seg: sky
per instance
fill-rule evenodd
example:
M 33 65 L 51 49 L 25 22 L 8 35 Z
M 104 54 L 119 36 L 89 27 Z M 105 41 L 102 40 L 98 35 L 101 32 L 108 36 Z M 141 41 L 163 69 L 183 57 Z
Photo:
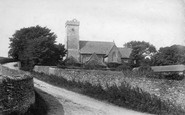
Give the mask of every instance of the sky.
M 48 27 L 53 32 L 57 35 L 57 43 L 61 43 L 64 44 L 65 32 L 65 22 L 68 20 L 77 19 L 80 23 L 80 40 L 103 41 L 114 41 L 116 45 L 120 47 L 127 42 L 134 40 L 139 41 L 144 41 L 148 42 L 152 44 L 157 48 L 169 46 L 175 44 L 185 45 L 185 4 L 183 0 L 0 0 L 0 56 L 8 56 L 9 44 L 9 39 L 16 31 L 24 27 L 27 27 L 39 25 L 43 27 Z

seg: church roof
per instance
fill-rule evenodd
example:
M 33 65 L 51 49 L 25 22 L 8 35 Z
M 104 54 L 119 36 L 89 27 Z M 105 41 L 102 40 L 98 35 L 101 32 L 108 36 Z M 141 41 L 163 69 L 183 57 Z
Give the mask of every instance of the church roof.
M 120 47 L 118 48 L 122 56 L 122 58 L 129 58 L 130 54 L 131 54 L 132 50 L 131 48 L 125 48 L 127 47 L 122 48 Z
M 101 54 L 105 54 L 105 55 L 109 53 L 109 52 L 115 44 L 114 42 L 109 42 L 95 41 L 79 41 L 80 53 L 83 54 L 94 54 L 92 53 Z

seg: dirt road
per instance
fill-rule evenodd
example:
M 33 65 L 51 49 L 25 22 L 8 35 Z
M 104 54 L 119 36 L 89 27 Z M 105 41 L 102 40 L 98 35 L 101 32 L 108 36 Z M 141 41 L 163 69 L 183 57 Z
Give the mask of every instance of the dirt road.
M 147 114 L 138 112 L 122 108 L 116 106 L 103 102 L 99 101 L 89 97 L 76 93 L 69 91 L 65 89 L 54 86 L 47 83 L 34 78 L 34 86 L 39 89 L 51 95 L 57 99 L 62 105 L 64 110 L 64 115 L 149 115 Z M 17 64 L 15 62 L 14 63 L 10 63 L 3 65 L 13 69 L 18 69 L 13 65 Z M 52 113 L 52 115 L 61 115 L 58 111 Z

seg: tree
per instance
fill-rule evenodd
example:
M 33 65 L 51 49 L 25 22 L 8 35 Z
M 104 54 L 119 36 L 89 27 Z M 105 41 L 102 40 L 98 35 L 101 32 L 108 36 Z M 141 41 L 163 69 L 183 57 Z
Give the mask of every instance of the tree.
M 132 48 L 132 52 L 130 56 L 130 60 L 129 64 L 132 68 L 141 66 L 142 65 L 150 65 L 150 61 L 148 60 L 150 60 L 152 55 L 156 52 L 156 50 L 155 46 L 154 46 L 151 44 L 147 42 L 143 41 L 133 41 L 129 42 L 123 45 L 130 48 Z
M 45 27 L 36 26 L 34 27 L 23 28 L 21 29 L 16 31 L 10 39 L 10 45 L 9 56 L 13 57 L 15 59 L 20 61 L 23 68 L 23 69 L 28 70 L 29 70 L 34 67 L 33 66 L 37 64 L 44 65 L 56 65 L 56 62 L 57 64 L 59 60 L 62 60 L 66 53 L 66 51 L 63 44 L 55 44 L 56 42 L 56 35 L 49 29 Z
M 170 65 L 181 64 L 185 64 L 185 46 L 177 45 L 173 45 L 169 47 L 164 47 L 160 48 L 157 54 L 155 55 L 154 56 L 154 60 L 153 65 L 159 66 L 160 65 Z

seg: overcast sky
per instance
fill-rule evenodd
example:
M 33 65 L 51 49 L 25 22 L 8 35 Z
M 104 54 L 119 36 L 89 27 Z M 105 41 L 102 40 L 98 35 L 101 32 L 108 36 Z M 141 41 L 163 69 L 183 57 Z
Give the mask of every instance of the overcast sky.
M 143 40 L 149 42 L 158 48 L 175 44 L 185 44 L 185 5 L 183 0 L 0 0 L 0 56 L 7 56 L 8 49 L 9 45 L 9 39 L 15 32 L 15 31 L 21 29 L 19 28 L 34 26 L 36 25 L 45 26 L 51 29 L 57 36 L 57 43 L 63 43 L 65 35 L 65 22 L 74 18 L 80 21 L 80 40 L 113 41 L 118 45 L 116 46 L 121 46 L 125 43 L 132 40 L 137 40 L 141 41 Z

